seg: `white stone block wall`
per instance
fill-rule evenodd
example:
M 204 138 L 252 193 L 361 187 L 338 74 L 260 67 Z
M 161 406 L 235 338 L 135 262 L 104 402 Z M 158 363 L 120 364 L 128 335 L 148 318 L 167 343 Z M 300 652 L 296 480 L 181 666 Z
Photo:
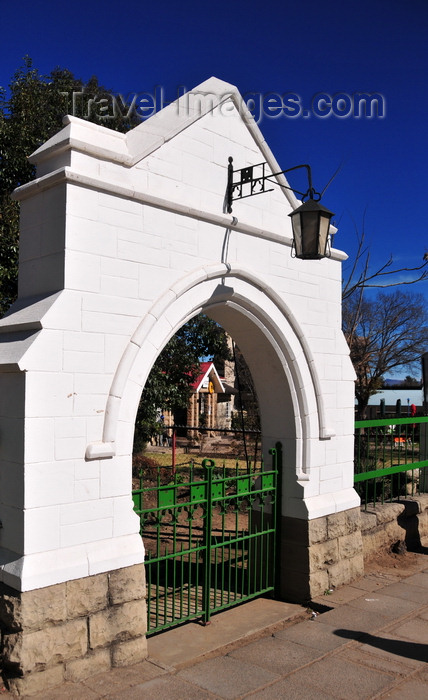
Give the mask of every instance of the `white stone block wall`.
M 281 170 L 248 113 L 244 112 L 236 89 L 213 78 L 201 88 L 219 96 L 212 111 L 186 111 L 173 104 L 125 136 L 70 117 L 64 129 L 35 153 L 39 179 L 17 191 L 21 204 L 21 232 L 19 301 L 0 325 L 0 543 L 1 581 L 23 591 L 142 562 L 144 553 L 131 500 L 131 455 L 134 421 L 140 395 L 153 362 L 168 340 L 193 315 L 202 310 L 221 322 L 238 342 L 252 371 L 262 408 L 264 448 L 282 440 L 285 454 L 283 508 L 285 516 L 311 519 L 356 506 L 358 501 L 352 487 L 353 374 L 340 326 L 341 253 L 335 251 L 331 259 L 312 262 L 290 258 L 290 212 L 297 201 L 279 188 L 264 195 L 234 203 L 233 217 L 223 213 L 228 157 L 233 156 L 235 169 L 267 160 L 273 173 Z

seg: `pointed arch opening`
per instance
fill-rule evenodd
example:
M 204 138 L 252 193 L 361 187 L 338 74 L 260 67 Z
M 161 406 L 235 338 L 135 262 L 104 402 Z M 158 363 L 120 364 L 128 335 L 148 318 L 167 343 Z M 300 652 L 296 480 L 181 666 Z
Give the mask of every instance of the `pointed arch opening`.
M 169 289 L 152 307 L 140 324 L 130 341 L 119 363 L 108 398 L 102 442 L 88 444 L 87 459 L 131 455 L 135 416 L 143 388 L 156 357 L 168 341 L 181 326 L 198 313 L 204 313 L 217 322 L 234 337 L 244 354 L 254 380 L 260 405 L 263 443 L 280 441 L 284 444 L 287 457 L 287 473 L 293 482 L 308 481 L 311 470 L 311 444 L 334 435 L 326 423 L 326 414 L 312 357 L 299 324 L 290 310 L 275 292 L 251 273 L 231 266 L 215 265 L 194 272 Z

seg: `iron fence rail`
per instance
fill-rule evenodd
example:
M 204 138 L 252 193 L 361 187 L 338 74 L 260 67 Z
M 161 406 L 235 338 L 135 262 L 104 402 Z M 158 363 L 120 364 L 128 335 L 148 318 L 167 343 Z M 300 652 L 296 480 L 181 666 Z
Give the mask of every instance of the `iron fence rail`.
M 370 504 L 384 503 L 428 490 L 428 417 L 392 418 L 359 421 L 355 421 L 354 485 L 361 498 L 365 509 Z

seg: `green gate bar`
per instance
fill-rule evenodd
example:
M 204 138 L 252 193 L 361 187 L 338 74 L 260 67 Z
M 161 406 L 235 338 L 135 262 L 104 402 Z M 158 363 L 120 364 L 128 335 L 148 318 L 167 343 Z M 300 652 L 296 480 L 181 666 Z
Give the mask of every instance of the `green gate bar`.
M 277 476 L 280 465 L 281 450 L 272 449 L 272 469 L 250 467 L 217 467 L 212 459 L 204 459 L 201 465 L 191 464 L 176 470 L 174 475 L 166 467 L 152 468 L 141 474 L 139 488 L 133 491 L 134 508 L 140 517 L 141 531 L 146 550 L 148 622 L 148 635 L 196 618 L 208 625 L 212 614 L 260 595 L 274 592 L 275 576 Z

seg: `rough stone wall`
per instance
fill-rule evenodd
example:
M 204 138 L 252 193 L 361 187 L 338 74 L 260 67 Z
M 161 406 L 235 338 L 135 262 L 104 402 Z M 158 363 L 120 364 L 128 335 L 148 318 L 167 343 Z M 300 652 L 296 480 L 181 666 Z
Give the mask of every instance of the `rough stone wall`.
M 350 582 L 364 573 L 359 507 L 307 521 L 286 517 L 282 518 L 282 534 L 281 559 L 283 588 L 282 593 L 286 598 L 301 602 L 308 601 L 324 592 L 333 586 L 337 586 Z
M 405 542 L 408 547 L 418 546 L 421 539 L 428 536 L 428 493 L 417 496 L 413 496 L 398 503 L 390 503 L 369 508 L 361 511 L 361 525 L 363 544 L 363 553 L 366 560 L 382 552 L 389 551 L 392 545 L 399 541 Z
M 2 664 L 5 681 L 12 692 L 19 695 L 34 694 L 66 681 L 77 681 L 117 666 L 130 665 L 147 657 L 146 627 L 146 607 L 143 565 L 136 565 L 43 588 L 20 593 L 0 583 L 0 623 L 3 641 Z
M 280 557 L 282 588 L 281 593 L 284 598 L 301 602 L 308 601 L 324 592 L 330 588 L 349 583 L 364 574 L 364 561 L 380 553 L 389 551 L 396 542 L 405 542 L 409 548 L 420 545 L 421 538 L 428 537 L 428 493 L 406 499 L 401 502 L 381 505 L 367 509 L 355 508 L 307 521 L 286 517 L 282 517 L 282 540 Z

